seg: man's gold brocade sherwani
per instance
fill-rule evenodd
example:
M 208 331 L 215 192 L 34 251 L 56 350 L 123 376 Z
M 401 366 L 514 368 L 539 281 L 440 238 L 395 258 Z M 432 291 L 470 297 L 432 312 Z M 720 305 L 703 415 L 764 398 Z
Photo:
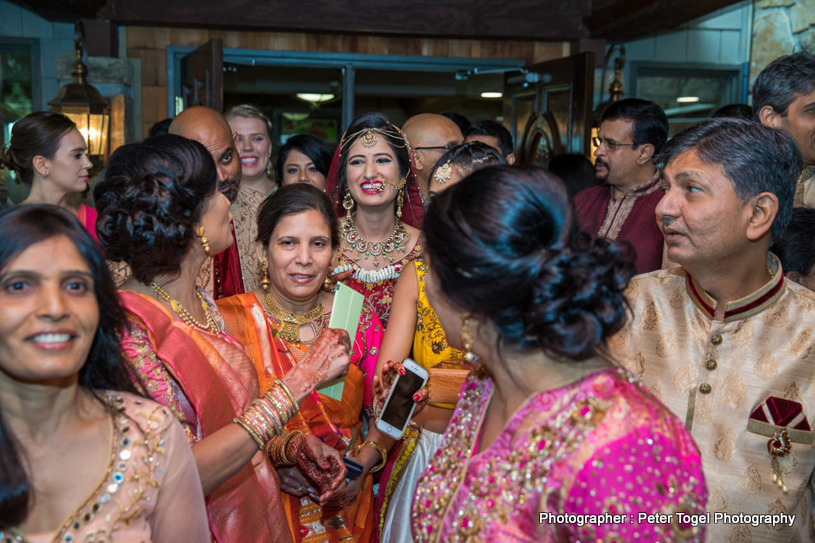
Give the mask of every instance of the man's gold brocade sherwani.
M 768 450 L 768 439 L 781 428 L 765 423 L 749 424 L 751 413 L 771 396 L 803 403 L 803 413 L 811 424 L 815 419 L 815 293 L 785 278 L 776 257 L 770 254 L 768 262 L 775 275 L 770 282 L 747 298 L 728 303 L 723 321 L 714 320 L 715 302 L 681 267 L 635 276 L 626 292 L 634 316 L 622 331 L 610 339 L 609 346 L 616 360 L 640 377 L 645 384 L 671 411 L 685 421 L 702 454 L 704 472 L 709 492 L 708 511 L 753 514 L 787 513 L 795 516 L 791 527 L 724 523 L 708 525 L 708 541 L 717 543 L 814 541 L 812 476 L 815 463 L 812 432 L 792 431 L 792 451 L 779 462 L 789 492 L 785 493 L 773 482 L 772 458 Z

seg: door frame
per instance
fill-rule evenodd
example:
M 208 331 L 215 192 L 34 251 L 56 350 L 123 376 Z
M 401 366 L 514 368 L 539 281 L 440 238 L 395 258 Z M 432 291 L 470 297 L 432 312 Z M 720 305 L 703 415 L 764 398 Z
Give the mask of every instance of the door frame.
M 331 53 L 223 48 L 223 63 L 259 66 L 292 66 L 310 68 L 326 68 L 341 69 L 343 74 L 342 119 L 343 132 L 354 118 L 354 92 L 355 70 L 360 69 L 377 69 L 399 71 L 416 71 L 453 72 L 468 76 L 483 73 L 494 73 L 519 71 L 526 66 L 525 60 L 504 58 L 435 57 L 406 55 L 376 55 L 352 53 Z M 169 117 L 174 117 L 176 109 L 176 97 L 181 96 L 180 63 L 182 58 L 197 48 L 190 46 L 167 46 L 167 109 Z

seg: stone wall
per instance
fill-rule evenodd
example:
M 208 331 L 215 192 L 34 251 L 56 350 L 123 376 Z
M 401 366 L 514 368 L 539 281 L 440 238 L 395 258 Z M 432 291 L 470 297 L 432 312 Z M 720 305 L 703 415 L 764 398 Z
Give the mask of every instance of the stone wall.
M 761 70 L 774 59 L 803 49 L 815 52 L 815 0 L 755 0 L 754 11 L 750 68 L 750 81 L 751 85 Z

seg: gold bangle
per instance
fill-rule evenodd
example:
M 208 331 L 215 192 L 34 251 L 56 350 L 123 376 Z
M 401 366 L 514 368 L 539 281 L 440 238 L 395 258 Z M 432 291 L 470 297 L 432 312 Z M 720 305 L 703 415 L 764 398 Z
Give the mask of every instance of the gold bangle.
M 369 440 L 361 444 L 357 449 L 357 454 L 364 447 L 368 446 L 374 448 L 381 454 L 382 458 L 381 462 L 375 466 L 370 470 L 371 473 L 375 473 L 381 470 L 385 467 L 387 461 L 388 453 L 384 446 L 377 442 Z
M 243 417 L 233 419 L 233 422 L 241 426 L 252 438 L 257 444 L 259 449 L 261 450 L 264 448 L 264 444 L 261 438 L 250 425 L 250 424 L 243 419 Z
M 278 413 L 273 409 L 262 399 L 257 399 L 253 401 L 253 408 L 256 409 L 258 414 L 262 416 L 264 420 L 270 424 L 274 431 L 270 433 L 269 439 L 275 435 L 279 435 L 283 433 L 283 424 Z
M 291 420 L 292 415 L 291 410 L 286 408 L 285 404 L 286 402 L 281 402 L 281 398 L 276 395 L 268 392 L 264 395 L 264 399 L 268 404 L 270 408 L 274 409 L 280 419 L 283 426 Z
M 292 416 L 296 415 L 299 410 L 299 405 L 297 402 L 295 397 L 286 383 L 282 379 L 278 379 L 274 384 L 274 386 L 279 388 L 285 395 L 288 399 L 291 405 L 293 411 Z

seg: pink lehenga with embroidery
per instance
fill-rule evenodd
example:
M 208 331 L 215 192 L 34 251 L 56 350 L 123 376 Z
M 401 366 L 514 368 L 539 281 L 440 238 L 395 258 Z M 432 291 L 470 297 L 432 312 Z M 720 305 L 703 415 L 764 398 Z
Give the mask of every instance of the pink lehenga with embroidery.
M 705 541 L 705 527 L 687 525 L 677 513 L 700 514 L 705 512 L 706 490 L 699 451 L 683 424 L 653 397 L 633 375 L 616 367 L 592 373 L 567 385 L 533 395 L 515 413 L 490 447 L 474 455 L 494 384 L 490 378 L 480 380 L 472 374 L 464 384 L 460 400 L 440 448 L 421 477 L 414 497 L 412 529 L 415 542 L 603 542 Z M 638 513 L 672 515 L 661 522 L 641 522 Z M 607 514 L 622 516 L 601 522 L 586 516 Z

